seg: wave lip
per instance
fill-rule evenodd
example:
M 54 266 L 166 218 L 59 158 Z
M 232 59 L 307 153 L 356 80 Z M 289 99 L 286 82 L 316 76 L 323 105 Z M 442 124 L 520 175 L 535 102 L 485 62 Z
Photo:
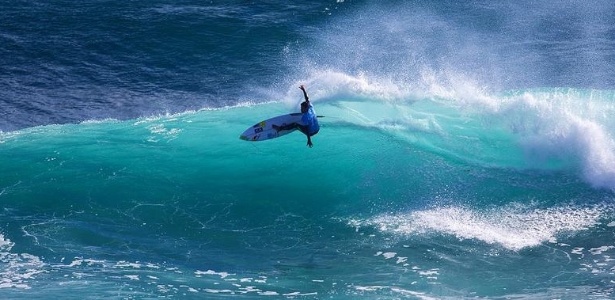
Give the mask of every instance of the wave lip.
M 384 233 L 405 237 L 440 233 L 454 236 L 461 240 L 475 240 L 490 244 L 496 244 L 513 251 L 518 251 L 525 248 L 538 246 L 545 242 L 555 243 L 558 235 L 586 230 L 597 224 L 607 208 L 601 207 L 556 207 L 541 209 L 531 209 L 525 208 L 520 205 L 512 205 L 503 208 L 484 211 L 479 211 L 461 207 L 444 207 L 393 215 L 388 214 L 376 216 L 364 221 L 351 221 L 350 225 L 357 227 L 368 226 L 374 227 Z

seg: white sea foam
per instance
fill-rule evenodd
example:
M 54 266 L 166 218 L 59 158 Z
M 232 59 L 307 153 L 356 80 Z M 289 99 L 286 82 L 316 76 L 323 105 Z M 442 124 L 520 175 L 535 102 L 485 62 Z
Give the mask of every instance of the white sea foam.
M 593 248 L 589 249 L 589 252 L 593 255 L 600 255 L 604 252 L 608 251 L 612 249 L 615 249 L 615 246 L 600 246 L 602 247 Z
M 123 276 L 131 280 L 138 281 L 140 280 L 139 275 L 125 275 Z
M 196 276 L 207 275 L 215 275 L 219 276 L 224 279 L 225 278 L 231 275 L 235 275 L 227 272 L 217 272 L 212 270 L 202 271 L 197 270 L 197 271 L 194 272 Z
M 4 143 L 7 141 L 20 135 L 21 133 L 20 131 L 4 132 L 0 130 L 0 144 Z
M 11 252 L 14 245 L 15 244 L 0 234 L 0 289 L 5 288 L 9 288 L 30 289 L 29 281 L 35 278 L 37 274 L 45 273 L 45 263 L 38 257 L 30 254 L 24 253 L 19 254 Z
M 480 211 L 461 207 L 444 207 L 393 215 L 388 214 L 382 215 L 363 221 L 351 221 L 350 224 L 354 226 L 373 226 L 385 233 L 397 235 L 419 235 L 437 233 L 452 235 L 460 239 L 469 239 L 478 240 L 490 244 L 498 244 L 510 250 L 518 250 L 539 245 L 545 242 L 555 241 L 558 234 L 566 232 L 572 233 L 587 229 L 597 224 L 606 209 L 602 207 L 558 207 L 542 209 L 525 209 L 517 205 L 511 205 L 503 208 Z M 385 255 L 381 251 L 378 255 Z
M 182 129 L 174 128 L 166 128 L 164 124 L 154 124 L 147 127 L 151 134 L 148 138 L 148 142 L 157 142 L 163 139 L 168 142 L 177 138 L 182 131 Z

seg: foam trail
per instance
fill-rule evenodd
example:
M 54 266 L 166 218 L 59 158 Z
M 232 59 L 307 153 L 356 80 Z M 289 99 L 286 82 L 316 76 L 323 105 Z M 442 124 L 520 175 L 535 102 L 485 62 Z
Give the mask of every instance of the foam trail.
M 608 209 L 601 207 L 557 207 L 542 209 L 530 209 L 524 208 L 520 205 L 510 205 L 501 209 L 494 209 L 483 211 L 478 211 L 462 207 L 442 207 L 394 215 L 379 215 L 364 221 L 352 220 L 349 224 L 358 228 L 365 226 L 375 227 L 381 232 L 402 237 L 438 233 L 452 235 L 462 240 L 468 239 L 480 241 L 489 244 L 497 244 L 507 249 L 517 251 L 529 247 L 534 247 L 548 241 L 554 242 L 558 234 L 566 232 L 575 232 L 585 230 L 595 225 Z

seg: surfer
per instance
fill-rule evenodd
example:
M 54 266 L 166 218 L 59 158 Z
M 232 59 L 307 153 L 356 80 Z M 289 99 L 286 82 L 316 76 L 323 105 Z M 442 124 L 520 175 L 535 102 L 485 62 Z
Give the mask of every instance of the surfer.
M 304 96 L 305 101 L 301 103 L 301 113 L 303 114 L 301 119 L 301 123 L 297 123 L 297 122 L 286 125 L 281 126 L 273 125 L 273 128 L 277 130 L 278 132 L 282 130 L 291 130 L 296 128 L 298 129 L 307 136 L 307 146 L 311 148 L 313 144 L 311 140 L 311 136 L 316 135 L 319 131 L 319 124 L 315 113 L 304 86 L 303 84 L 299 87 L 302 91 Z

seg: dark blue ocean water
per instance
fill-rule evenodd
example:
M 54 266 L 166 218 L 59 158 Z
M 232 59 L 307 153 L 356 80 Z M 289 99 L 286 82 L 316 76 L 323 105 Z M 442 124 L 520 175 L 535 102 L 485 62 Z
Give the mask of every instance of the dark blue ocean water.
M 300 1 L 0 1 L 0 299 L 215 299 L 219 298 L 346 299 L 608 299 L 615 297 L 615 64 L 615 1 Z M 305 84 L 322 126 L 310 150 L 300 132 L 265 142 L 240 141 L 239 133 L 262 119 L 297 111 L 302 98 L 298 85 Z

